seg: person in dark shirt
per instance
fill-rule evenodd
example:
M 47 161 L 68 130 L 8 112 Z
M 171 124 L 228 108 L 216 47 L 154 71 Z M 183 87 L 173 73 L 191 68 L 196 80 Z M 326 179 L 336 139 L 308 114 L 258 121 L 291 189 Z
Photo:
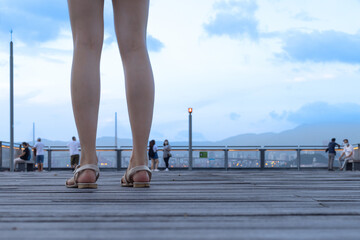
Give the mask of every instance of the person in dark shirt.
M 334 171 L 333 168 L 333 164 L 335 159 L 336 153 L 335 147 L 336 147 L 337 145 L 340 150 L 340 145 L 336 143 L 336 139 L 334 138 L 332 138 L 330 143 L 328 144 L 328 148 L 324 151 L 327 152 L 328 152 L 328 171 Z
M 25 142 L 23 142 L 22 145 L 24 147 L 23 151 L 21 155 L 19 155 L 19 157 L 14 160 L 14 164 L 15 170 L 18 164 L 23 162 L 28 161 L 30 160 L 31 152 L 30 154 L 29 144 Z

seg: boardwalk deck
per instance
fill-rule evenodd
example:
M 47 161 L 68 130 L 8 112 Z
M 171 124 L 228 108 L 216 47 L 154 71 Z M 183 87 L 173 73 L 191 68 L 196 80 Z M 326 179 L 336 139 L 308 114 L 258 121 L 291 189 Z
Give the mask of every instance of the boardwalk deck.
M 64 184 L 65 177 L 70 177 L 70 172 L 18 173 L 0 172 L 0 239 L 155 239 L 310 239 L 360 239 L 360 172 L 292 171 L 235 171 L 231 172 L 219 171 L 173 171 L 154 173 L 151 189 L 120 188 L 119 184 L 120 172 L 102 172 L 98 190 L 65 189 Z

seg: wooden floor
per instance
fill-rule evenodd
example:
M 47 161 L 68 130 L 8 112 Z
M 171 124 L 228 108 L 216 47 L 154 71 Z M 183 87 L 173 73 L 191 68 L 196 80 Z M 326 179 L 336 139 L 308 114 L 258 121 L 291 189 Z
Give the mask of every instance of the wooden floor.
M 102 172 L 99 182 L 99 189 L 93 190 L 68 189 L 64 187 L 65 178 L 70 177 L 71 172 L 19 173 L 0 172 L 0 239 L 208 239 L 322 239 L 330 240 L 360 239 L 360 172 L 329 172 L 323 171 L 238 171 L 227 172 L 223 171 L 184 171 L 158 172 L 154 174 L 151 189 L 121 188 L 119 184 L 120 172 Z

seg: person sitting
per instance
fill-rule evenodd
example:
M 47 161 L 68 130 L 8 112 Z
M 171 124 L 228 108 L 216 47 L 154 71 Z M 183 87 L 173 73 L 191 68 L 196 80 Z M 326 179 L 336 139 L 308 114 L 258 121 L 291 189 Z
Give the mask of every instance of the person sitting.
M 354 149 L 352 145 L 350 145 L 348 139 L 344 139 L 343 141 L 344 145 L 344 148 L 342 153 L 340 157 L 339 158 L 340 166 L 340 170 L 343 170 L 349 160 L 353 159 L 354 155 Z
M 14 168 L 16 169 L 18 164 L 21 163 L 25 163 L 25 162 L 30 160 L 31 156 L 30 150 L 29 148 L 29 144 L 25 142 L 23 142 L 22 145 L 24 148 L 22 154 L 17 157 L 19 158 L 14 159 Z

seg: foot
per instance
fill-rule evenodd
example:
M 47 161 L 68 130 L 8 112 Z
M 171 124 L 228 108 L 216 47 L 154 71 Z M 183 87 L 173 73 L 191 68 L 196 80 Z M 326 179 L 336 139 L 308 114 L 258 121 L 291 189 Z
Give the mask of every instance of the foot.
M 166 167 L 165 171 L 169 171 L 168 167 L 167 169 Z
M 156 172 L 161 171 L 158 169 L 153 170 Z
M 133 181 L 136 182 L 149 182 L 150 180 L 150 178 L 148 172 L 144 171 L 140 171 L 136 173 L 135 173 L 132 178 Z M 124 175 L 121 179 L 121 182 L 123 183 L 127 182 L 125 181 L 125 177 Z M 128 167 L 128 171 L 129 170 L 133 167 Z
M 95 183 L 96 181 L 96 173 L 92 170 L 91 170 L 88 169 L 81 172 L 80 171 L 77 181 L 79 183 Z M 69 179 L 66 182 L 67 185 L 74 185 L 74 179 L 73 177 Z

